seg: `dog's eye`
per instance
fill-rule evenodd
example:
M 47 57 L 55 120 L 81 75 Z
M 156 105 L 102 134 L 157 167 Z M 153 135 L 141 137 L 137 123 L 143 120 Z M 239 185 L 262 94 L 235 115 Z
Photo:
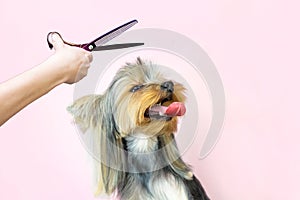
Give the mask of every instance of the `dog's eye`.
M 145 86 L 143 85 L 137 85 L 133 87 L 130 89 L 130 92 L 135 92 Z

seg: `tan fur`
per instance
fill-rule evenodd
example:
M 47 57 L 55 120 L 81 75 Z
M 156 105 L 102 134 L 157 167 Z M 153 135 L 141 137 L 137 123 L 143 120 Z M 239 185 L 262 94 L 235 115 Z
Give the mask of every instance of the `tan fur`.
M 68 109 L 74 116 L 75 121 L 83 131 L 89 130 L 93 132 L 93 154 L 97 156 L 101 156 L 100 161 L 98 175 L 98 185 L 97 194 L 104 193 L 110 194 L 114 192 L 119 182 L 123 180 L 124 176 L 124 161 L 122 138 L 126 137 L 136 132 L 140 132 L 145 133 L 150 136 L 161 135 L 163 144 L 166 147 L 163 151 L 165 157 L 170 161 L 174 161 L 171 165 L 173 169 L 187 179 L 191 179 L 191 172 L 181 159 L 178 159 L 179 155 L 178 151 L 171 145 L 167 145 L 173 142 L 173 133 L 177 131 L 177 116 L 168 121 L 153 120 L 144 116 L 145 111 L 151 106 L 155 104 L 162 99 L 167 97 L 167 93 L 161 90 L 160 85 L 162 82 L 167 81 L 152 64 L 145 64 L 139 57 L 136 64 L 129 64 L 120 69 L 114 78 L 110 86 L 103 95 L 91 95 L 83 97 L 75 101 Z M 180 84 L 175 82 L 174 85 L 173 101 L 185 102 L 185 98 L 184 94 L 185 88 Z M 144 84 L 144 87 L 134 93 L 130 92 L 131 87 L 139 84 Z M 166 107 L 172 102 L 165 102 Z

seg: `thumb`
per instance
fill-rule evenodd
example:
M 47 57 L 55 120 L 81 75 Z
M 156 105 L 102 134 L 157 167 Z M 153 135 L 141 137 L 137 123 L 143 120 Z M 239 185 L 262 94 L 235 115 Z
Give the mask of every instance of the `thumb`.
M 55 50 L 57 50 L 63 47 L 64 45 L 64 43 L 60 35 L 56 33 L 53 33 L 51 36 L 52 44 Z

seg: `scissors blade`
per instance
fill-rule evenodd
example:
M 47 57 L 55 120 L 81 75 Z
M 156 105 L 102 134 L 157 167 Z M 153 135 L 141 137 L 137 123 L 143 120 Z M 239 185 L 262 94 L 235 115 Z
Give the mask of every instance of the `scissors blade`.
M 118 36 L 133 26 L 139 22 L 137 20 L 133 20 L 131 21 L 126 23 L 112 30 L 97 38 L 90 43 L 83 47 L 84 49 L 92 51 L 95 47 L 100 46 L 106 43 L 114 38 Z
M 107 50 L 120 49 L 133 47 L 137 46 L 141 46 L 145 44 L 143 43 L 124 43 L 122 44 L 117 44 L 109 45 L 101 46 L 97 46 L 92 50 L 95 51 L 100 51 Z

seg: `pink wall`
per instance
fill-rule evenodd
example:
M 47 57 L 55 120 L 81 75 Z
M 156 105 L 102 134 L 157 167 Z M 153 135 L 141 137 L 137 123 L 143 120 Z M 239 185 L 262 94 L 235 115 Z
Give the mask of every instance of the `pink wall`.
M 85 41 L 118 24 L 137 17 L 140 22 L 137 28 L 152 27 L 170 29 L 188 36 L 204 48 L 215 64 L 222 78 L 227 98 L 227 114 L 222 136 L 212 153 L 205 160 L 198 160 L 191 148 L 186 157 L 192 165 L 212 199 L 225 200 L 247 200 L 260 199 L 265 200 L 300 199 L 300 195 L 298 191 L 300 174 L 299 79 L 299 48 L 300 44 L 299 11 L 300 4 L 291 0 L 254 0 L 250 1 L 240 0 L 184 1 L 179 4 L 169 1 L 153 0 L 146 3 L 139 1 L 63 1 L 55 0 L 46 2 L 30 0 L 26 1 L 0 0 L 1 52 L 1 66 L 0 81 L 3 81 L 41 62 L 53 52 L 48 50 L 45 39 L 48 32 L 54 30 L 61 32 L 69 41 L 80 42 Z M 72 102 L 73 87 L 69 85 L 62 85 L 29 106 L 0 128 L 0 199 L 22 200 L 51 199 L 94 200 L 91 187 L 91 172 L 85 152 L 71 124 L 71 119 L 64 108 Z

